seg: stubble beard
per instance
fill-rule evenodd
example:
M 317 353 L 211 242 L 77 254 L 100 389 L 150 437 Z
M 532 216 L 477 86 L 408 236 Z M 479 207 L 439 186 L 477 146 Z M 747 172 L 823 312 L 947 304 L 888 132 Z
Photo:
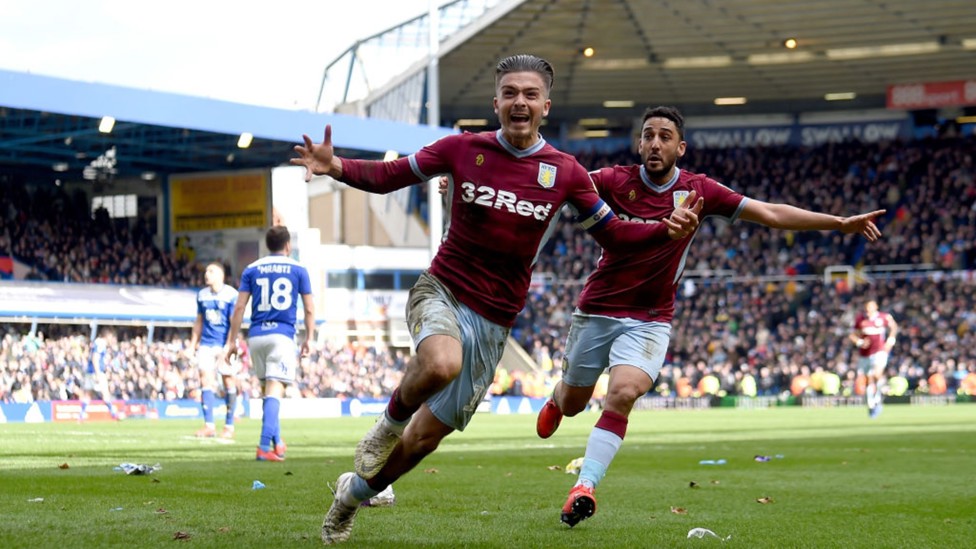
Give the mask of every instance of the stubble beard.
M 653 179 L 657 179 L 665 177 L 672 170 L 676 163 L 673 161 L 669 163 L 665 162 L 662 163 L 662 168 L 658 170 L 653 170 L 648 166 L 649 162 L 645 160 L 644 165 L 645 170 L 649 176 Z

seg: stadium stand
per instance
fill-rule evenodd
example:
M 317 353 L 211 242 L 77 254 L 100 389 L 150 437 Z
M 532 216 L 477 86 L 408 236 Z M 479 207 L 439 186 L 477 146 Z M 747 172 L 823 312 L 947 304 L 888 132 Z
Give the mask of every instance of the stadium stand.
M 60 325 L 43 326 L 49 331 L 22 332 L 22 325 L 3 325 L 0 351 L 0 402 L 30 402 L 42 400 L 70 400 L 80 395 L 84 367 L 90 354 L 90 341 L 87 327 Z M 142 330 L 119 328 L 116 342 L 109 347 L 109 385 L 111 394 L 119 400 L 170 400 L 199 398 L 198 368 L 191 364 L 192 353 L 188 352 L 189 334 L 187 330 L 165 330 L 153 341 L 149 341 Z M 326 342 L 302 362 L 299 380 L 290 396 L 302 397 L 374 398 L 388 395 L 398 383 L 409 354 L 408 350 L 354 343 L 338 344 Z M 243 395 L 259 396 L 259 381 L 246 373 L 241 376 Z M 249 366 L 246 353 L 243 358 L 245 367 Z
M 195 285 L 200 279 L 199 267 L 188 257 L 179 257 L 175 252 L 169 253 L 163 251 L 153 243 L 155 231 L 149 229 L 149 218 L 152 212 L 142 210 L 135 219 L 112 219 L 104 208 L 92 212 L 86 195 L 80 192 L 69 194 L 60 187 L 48 188 L 32 185 L 11 185 L 5 197 L 6 210 L 0 221 L 0 255 L 7 255 L 26 264 L 31 270 L 30 279 L 69 282 L 102 283 L 180 287 Z
M 655 390 L 658 395 L 702 394 L 701 379 L 713 374 L 725 394 L 740 394 L 743 377 L 753 377 L 759 394 L 779 394 L 796 388 L 797 377 L 813 377 L 813 371 L 834 372 L 841 380 L 841 393 L 855 394 L 851 350 L 845 339 L 861 294 L 870 293 L 895 314 L 903 330 L 889 364 L 889 375 L 907 378 L 909 392 L 930 391 L 928 377 L 942 370 L 948 392 L 955 391 L 976 367 L 976 285 L 973 229 L 976 224 L 976 186 L 970 160 L 976 153 L 976 139 L 969 137 L 868 145 L 852 142 L 818 148 L 747 149 L 691 151 L 685 164 L 688 169 L 709 173 L 752 196 L 817 205 L 821 209 L 842 212 L 884 207 L 890 211 L 883 228 L 887 236 L 867 250 L 856 237 L 828 233 L 782 234 L 743 221 L 729 228 L 707 220 L 691 251 L 689 273 L 681 288 L 670 356 Z M 577 230 L 567 214 L 540 259 L 536 284 L 513 334 L 539 366 L 539 373 L 511 375 L 502 371 L 494 389 L 499 394 L 543 396 L 560 374 L 563 346 L 576 294 L 601 253 L 595 242 Z M 73 363 L 88 355 L 86 329 L 50 337 L 23 335 L 24 326 L 7 325 L 0 361 L 6 368 L 0 393 L 3 399 L 25 398 L 28 386 L 33 399 L 70 397 L 79 375 Z M 297 392 L 303 396 L 386 397 L 402 372 L 409 351 L 351 343 L 344 346 L 326 345 L 306 362 Z M 195 369 L 186 366 L 187 333 L 158 336 L 152 343 L 132 330 L 115 351 L 114 393 L 121 398 L 164 399 L 191 396 L 198 385 Z M 33 244 L 22 249 L 68 249 L 87 244 L 113 249 L 126 245 L 114 239 L 131 233 L 80 219 L 81 244 L 49 246 L 52 215 L 20 198 L 14 211 L 33 212 L 29 222 L 5 224 L 5 233 L 22 226 L 16 237 Z M 860 265 L 875 267 L 851 288 L 845 278 L 823 280 L 828 265 Z M 628 160 L 626 151 L 607 155 L 583 155 L 592 168 Z M 125 272 L 124 255 L 96 254 L 105 272 Z M 41 204 L 57 204 L 66 198 L 46 196 Z M 823 390 L 817 383 L 809 383 L 800 392 Z M 157 278 L 152 284 L 180 285 Z M 889 190 L 880 197 L 873 189 Z
M 688 258 L 689 272 L 679 296 L 669 363 L 657 385 L 658 392 L 675 394 L 676 382 L 683 374 L 694 388 L 707 373 L 721 374 L 723 392 L 739 393 L 736 383 L 746 374 L 756 377 L 762 394 L 786 391 L 800 368 L 829 370 L 844 379 L 846 391 L 854 391 L 851 350 L 845 340 L 860 294 L 871 293 L 895 312 L 907 333 L 892 354 L 892 371 L 908 378 L 911 390 L 925 389 L 927 376 L 951 359 L 956 382 L 967 374 L 975 358 L 963 342 L 973 343 L 973 270 L 976 265 L 972 234 L 976 219 L 976 187 L 970 161 L 976 149 L 974 138 L 948 138 L 866 145 L 855 141 L 817 148 L 763 148 L 690 151 L 682 163 L 688 169 L 711 175 L 750 196 L 807 205 L 841 214 L 886 207 L 885 238 L 867 248 L 859 238 L 833 233 L 778 233 L 758 225 L 741 222 L 732 227 L 706 221 Z M 536 269 L 539 282 L 516 326 L 515 337 L 528 349 L 545 349 L 560 361 L 574 299 L 600 254 L 598 246 L 573 228 L 567 215 Z M 871 265 L 874 275 L 851 289 L 844 280 L 824 284 L 823 275 L 830 265 Z M 585 159 L 593 169 L 623 161 L 626 151 L 607 156 L 591 155 Z
M 710 175 L 749 196 L 839 213 L 888 208 L 883 240 L 866 247 L 860 238 L 836 234 L 775 232 L 744 222 L 731 226 L 706 221 L 692 249 L 680 296 L 669 358 L 653 393 L 670 396 L 708 395 L 858 394 L 845 337 L 861 294 L 870 293 L 895 315 L 903 331 L 889 363 L 890 376 L 905 379 L 904 393 L 973 391 L 976 372 L 976 187 L 974 134 L 951 125 L 927 132 L 934 108 L 898 106 L 912 130 L 893 139 L 837 140 L 812 146 L 793 142 L 728 148 L 691 147 L 680 166 Z M 191 254 L 172 245 L 150 205 L 126 222 L 91 208 L 91 194 L 52 185 L 52 164 L 59 178 L 96 189 L 116 180 L 156 181 L 174 173 L 271 168 L 283 162 L 297 136 L 330 122 L 344 142 L 336 144 L 343 156 L 377 158 L 389 151 L 413 151 L 446 131 L 418 126 L 432 120 L 422 66 L 408 61 L 399 86 L 382 86 L 364 100 L 337 106 L 338 114 L 290 113 L 0 71 L 0 275 L 13 278 L 13 262 L 25 264 L 24 280 L 185 288 L 200 284 L 199 269 Z M 726 51 L 734 67 L 702 79 L 697 70 L 670 71 L 667 78 L 643 78 L 644 65 L 687 58 L 690 41 L 701 41 L 683 21 L 711 24 L 701 6 L 634 14 L 597 10 L 582 19 L 568 10 L 539 9 L 539 2 L 449 2 L 442 7 L 441 42 L 452 46 L 440 56 L 442 117 L 461 128 L 486 129 L 490 124 L 459 121 L 483 117 L 487 106 L 472 84 L 492 73 L 483 61 L 495 55 L 498 42 L 520 47 L 568 27 L 566 17 L 586 36 L 604 33 L 641 63 L 641 71 L 600 59 L 583 59 L 570 47 L 552 53 L 559 77 L 547 137 L 592 169 L 636 160 L 624 144 L 643 105 L 615 110 L 603 126 L 614 135 L 602 141 L 579 140 L 582 118 L 610 112 L 601 106 L 610 81 L 618 83 L 616 92 L 678 104 L 692 117 L 722 117 L 712 101 L 715 90 L 745 84 L 755 115 L 784 115 L 796 122 L 809 110 L 824 109 L 821 85 L 847 84 L 850 72 L 860 74 L 864 89 L 848 108 L 883 110 L 886 82 L 967 78 L 957 72 L 938 72 L 939 67 L 971 67 L 971 48 L 961 47 L 958 36 L 935 35 L 941 46 L 926 64 L 914 56 L 890 56 L 883 71 L 871 70 L 874 59 L 849 59 L 841 72 L 821 50 L 799 72 L 789 63 L 767 65 L 761 78 L 742 76 L 753 51 Z M 529 372 L 499 370 L 492 393 L 543 397 L 560 376 L 565 338 L 576 296 L 601 251 L 565 218 L 540 258 L 532 291 L 512 335 L 538 366 Z M 0 401 L 62 400 L 76 396 L 93 329 L 89 324 L 46 324 L 44 318 L 6 319 L 0 331 Z M 188 327 L 151 329 L 117 326 L 120 341 L 112 350 L 111 392 L 120 399 L 194 399 L 199 383 L 187 355 Z M 325 342 L 303 363 L 295 397 L 384 397 L 397 385 L 410 351 L 377 342 Z M 873 24 L 891 34 L 938 33 L 921 2 L 912 14 L 871 13 Z M 120 122 L 113 138 L 130 146 L 111 167 L 98 168 L 93 181 L 81 176 L 108 152 L 92 122 L 112 109 Z M 345 54 L 355 60 L 387 58 L 368 49 L 402 35 L 415 48 L 427 15 L 359 42 Z M 725 44 L 760 43 L 750 25 L 724 26 Z M 813 17 L 795 17 L 800 4 L 768 2 L 763 11 L 814 24 Z M 413 188 L 404 202 L 426 219 L 427 196 Z M 962 27 L 976 13 L 961 6 L 957 13 L 939 12 Z M 254 144 L 247 150 L 235 147 L 243 130 L 254 131 Z M 350 86 L 325 75 L 321 92 Z M 655 27 L 655 52 L 645 38 L 643 28 Z M 71 112 L 64 112 L 62 97 L 78 98 Z M 254 395 L 255 379 L 244 378 L 243 392 Z M 921 31 L 908 22 L 929 20 Z M 394 115 L 407 125 L 389 125 Z M 885 71 L 887 80 L 867 78 Z M 512 24 L 525 30 L 511 37 Z

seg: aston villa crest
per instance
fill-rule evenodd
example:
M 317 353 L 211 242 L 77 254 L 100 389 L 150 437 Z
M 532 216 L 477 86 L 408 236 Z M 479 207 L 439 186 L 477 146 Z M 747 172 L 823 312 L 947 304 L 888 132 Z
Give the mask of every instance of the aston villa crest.
M 538 182 L 542 187 L 548 189 L 553 187 L 555 183 L 557 168 L 554 166 L 543 163 L 539 163 Z
M 678 208 L 682 206 L 686 200 L 689 194 L 689 191 L 673 191 L 673 203 L 675 208 Z

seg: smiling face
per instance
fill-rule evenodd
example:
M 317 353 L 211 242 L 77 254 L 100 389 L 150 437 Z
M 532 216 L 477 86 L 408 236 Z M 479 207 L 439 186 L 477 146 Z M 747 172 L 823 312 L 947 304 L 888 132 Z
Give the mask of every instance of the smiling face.
M 638 146 L 642 162 L 651 180 L 657 183 L 665 183 L 673 176 L 673 172 L 677 159 L 684 155 L 687 143 L 681 139 L 678 129 L 673 121 L 664 117 L 653 116 L 644 121 Z
M 494 109 L 502 129 L 502 134 L 505 140 L 518 149 L 527 149 L 538 141 L 539 137 L 538 131 L 544 117 L 548 114 L 551 102 L 548 98 L 548 91 L 542 76 L 535 71 L 506 73 L 499 78 L 495 97 L 493 101 Z

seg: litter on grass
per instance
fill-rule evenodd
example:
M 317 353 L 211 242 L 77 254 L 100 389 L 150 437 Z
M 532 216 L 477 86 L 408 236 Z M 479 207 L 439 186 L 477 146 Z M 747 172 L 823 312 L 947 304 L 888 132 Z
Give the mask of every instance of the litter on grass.
M 693 537 L 701 539 L 707 536 L 714 537 L 723 541 L 728 541 L 732 536 L 730 535 L 723 538 L 709 529 L 698 527 L 699 528 L 694 528 L 688 532 L 687 537 L 689 539 L 693 538 Z
M 568 463 L 564 469 L 566 474 L 578 474 L 582 466 L 585 457 L 580 457 L 572 460 Z
M 148 475 L 162 468 L 160 464 L 156 464 L 151 466 L 146 464 L 122 463 L 113 470 L 119 471 L 123 471 L 128 475 Z
M 252 486 L 252 490 L 257 490 L 265 488 L 265 484 L 258 480 L 254 480 Z
M 712 460 L 708 459 L 710 460 L 702 460 L 698 463 L 701 465 L 725 465 L 728 461 L 725 459 Z

